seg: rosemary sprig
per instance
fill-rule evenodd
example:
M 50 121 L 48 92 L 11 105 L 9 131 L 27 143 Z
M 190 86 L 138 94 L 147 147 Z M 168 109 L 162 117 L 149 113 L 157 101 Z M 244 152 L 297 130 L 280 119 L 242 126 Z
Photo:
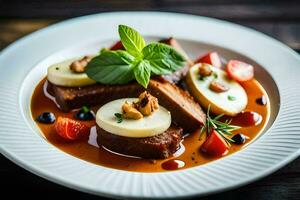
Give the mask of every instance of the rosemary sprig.
M 205 126 L 202 127 L 200 133 L 200 139 L 205 131 L 203 130 L 206 130 L 206 133 L 210 133 L 213 129 L 214 130 L 224 139 L 228 146 L 230 146 L 230 143 L 235 142 L 230 138 L 228 137 L 232 135 L 232 131 L 236 130 L 240 128 L 239 126 L 231 125 L 231 121 L 233 120 L 228 120 L 228 119 L 223 122 L 219 121 L 220 118 L 224 116 L 224 114 L 216 115 L 218 116 L 212 117 L 210 115 L 210 106 L 209 104 L 207 111 L 207 118 Z

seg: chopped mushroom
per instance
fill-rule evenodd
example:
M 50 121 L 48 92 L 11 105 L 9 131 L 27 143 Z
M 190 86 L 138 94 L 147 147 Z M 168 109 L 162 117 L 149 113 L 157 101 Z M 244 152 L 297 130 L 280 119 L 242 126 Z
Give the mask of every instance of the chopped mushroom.
M 150 115 L 156 110 L 159 108 L 158 99 L 146 91 L 142 93 L 141 93 L 139 97 L 139 100 L 136 104 L 135 102 L 135 106 L 144 116 L 148 116 Z
M 210 76 L 213 72 L 210 65 L 206 64 L 202 64 L 199 68 L 199 74 L 204 77 Z
M 210 89 L 215 92 L 220 93 L 228 91 L 229 89 L 227 86 L 217 81 L 212 81 L 209 86 Z
M 88 62 L 90 62 L 92 58 L 92 56 L 84 56 L 82 59 L 75 61 L 71 63 L 70 68 L 73 72 L 78 73 L 83 73 L 85 70 L 86 65 L 87 67 Z
M 146 91 L 142 93 L 141 93 L 137 102 L 129 103 L 127 101 L 122 105 L 123 117 L 129 119 L 133 119 L 137 120 L 143 118 L 144 116 L 148 116 L 152 114 L 153 112 L 159 108 L 159 106 L 157 98 L 153 96 L 149 93 Z
M 129 119 L 133 119 L 137 120 L 143 118 L 143 117 L 142 113 L 137 110 L 134 106 L 134 105 L 127 102 L 125 102 L 122 106 L 123 113 L 123 117 Z

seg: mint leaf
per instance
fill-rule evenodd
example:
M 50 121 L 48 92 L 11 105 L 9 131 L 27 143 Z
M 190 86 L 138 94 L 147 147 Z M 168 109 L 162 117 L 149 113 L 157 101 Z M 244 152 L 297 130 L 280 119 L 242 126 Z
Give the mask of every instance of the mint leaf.
M 144 87 L 147 87 L 152 74 L 159 75 L 171 74 L 185 65 L 185 58 L 178 52 L 175 49 L 168 45 L 160 43 L 152 43 L 146 46 L 145 45 L 145 41 L 139 33 L 130 27 L 123 25 L 119 25 L 119 33 L 122 43 L 126 50 L 109 50 L 104 48 L 100 51 L 100 55 L 92 59 L 88 64 L 85 70 L 88 77 L 102 84 L 125 84 L 133 80 L 135 80 Z
M 127 26 L 123 25 L 119 25 L 118 32 L 123 45 L 125 48 L 127 52 L 136 57 L 139 57 L 141 54 L 142 49 L 145 47 L 145 41 L 143 37 L 135 30 Z
M 185 58 L 173 48 L 170 46 L 165 44 L 159 43 L 152 43 L 148 45 L 142 50 L 143 55 L 143 59 L 149 61 L 150 65 L 152 66 L 151 69 L 152 73 L 158 75 L 162 75 L 169 74 L 179 69 L 183 66 L 185 62 Z
M 150 80 L 151 72 L 151 66 L 148 61 L 142 60 L 134 67 L 134 72 L 135 78 L 139 84 L 143 86 L 145 88 L 147 88 L 148 84 Z
M 86 72 L 89 77 L 94 80 L 100 83 L 105 84 L 125 84 L 129 82 L 134 79 L 133 66 L 134 57 L 125 51 L 121 50 L 116 51 L 103 51 L 100 55 L 93 58 L 88 64 L 86 68 Z

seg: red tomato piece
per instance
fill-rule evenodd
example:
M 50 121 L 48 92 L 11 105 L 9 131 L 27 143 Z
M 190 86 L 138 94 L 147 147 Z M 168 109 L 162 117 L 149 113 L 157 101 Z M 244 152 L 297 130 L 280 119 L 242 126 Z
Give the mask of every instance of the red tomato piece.
M 236 60 L 230 60 L 227 65 L 226 69 L 228 76 L 235 80 L 239 82 L 249 81 L 249 80 L 253 79 L 254 75 L 254 69 L 252 65 Z
M 219 157 L 220 157 L 227 154 L 228 152 L 228 148 L 229 148 L 224 139 L 223 139 L 214 129 L 208 137 L 207 137 L 206 141 L 202 144 L 201 149 L 204 152 L 212 156 Z
M 124 50 L 124 47 L 121 41 L 119 41 L 117 42 L 108 49 L 112 50 Z
M 198 59 L 197 59 L 196 63 L 206 63 L 211 65 L 215 67 L 221 68 L 222 67 L 222 63 L 220 58 L 217 52 L 211 52 L 207 54 L 202 57 L 201 57 Z
M 262 116 L 259 114 L 255 112 L 251 111 L 245 111 L 247 112 L 242 112 L 237 115 L 233 118 L 232 123 L 233 124 L 244 127 L 254 126 L 260 124 L 262 121 Z
M 74 140 L 82 138 L 89 136 L 90 131 L 90 127 L 89 127 L 81 122 L 69 118 L 63 117 L 58 117 L 58 118 L 55 124 L 55 129 L 58 134 L 65 139 Z

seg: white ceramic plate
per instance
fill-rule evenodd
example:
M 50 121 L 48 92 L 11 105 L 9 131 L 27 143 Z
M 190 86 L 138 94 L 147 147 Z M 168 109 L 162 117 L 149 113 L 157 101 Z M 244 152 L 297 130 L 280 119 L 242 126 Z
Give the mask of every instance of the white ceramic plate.
M 273 172 L 299 156 L 300 138 L 300 65 L 300 58 L 295 52 L 279 42 L 256 31 L 223 21 L 202 17 L 179 14 L 151 12 L 123 12 L 100 14 L 82 17 L 62 22 L 36 32 L 16 42 L 1 52 L 0 59 L 0 144 L 1 153 L 14 162 L 26 169 L 40 176 L 64 186 L 99 195 L 118 197 L 132 197 L 165 198 L 204 195 L 229 189 L 249 183 Z M 98 51 L 102 47 L 107 45 L 118 38 L 117 29 L 118 24 L 126 24 L 135 28 L 150 40 L 154 37 L 164 37 L 173 36 L 180 39 L 184 47 L 192 57 L 207 50 L 217 50 L 227 58 L 239 58 L 256 65 L 256 77 L 265 87 L 271 99 L 272 113 L 270 121 L 263 135 L 244 149 L 232 155 L 205 165 L 183 170 L 161 173 L 137 173 L 117 170 L 103 167 L 89 163 L 62 152 L 47 142 L 41 135 L 31 117 L 29 107 L 30 97 L 36 84 L 46 73 L 46 69 L 49 64 L 68 58 Z

